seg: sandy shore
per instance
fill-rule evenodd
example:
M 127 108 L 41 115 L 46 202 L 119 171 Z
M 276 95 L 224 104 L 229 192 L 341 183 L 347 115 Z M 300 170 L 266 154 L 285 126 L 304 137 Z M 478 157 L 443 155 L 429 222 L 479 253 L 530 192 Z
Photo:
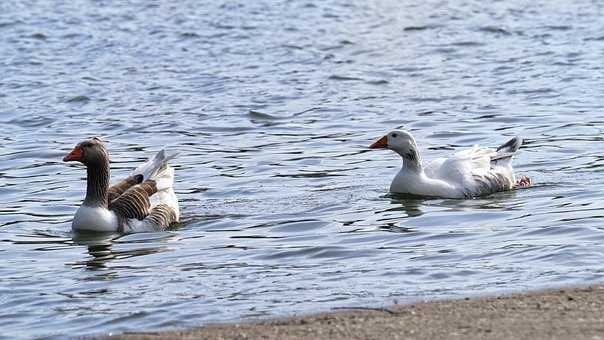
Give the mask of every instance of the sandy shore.
M 237 324 L 213 325 L 201 328 L 181 331 L 150 333 L 132 333 L 110 337 L 110 339 L 138 340 L 165 339 L 383 339 L 604 339 L 604 286 L 582 288 L 562 289 L 489 298 L 478 298 L 417 303 L 410 305 L 396 305 L 388 308 L 372 310 L 368 309 L 343 311 L 306 316 Z

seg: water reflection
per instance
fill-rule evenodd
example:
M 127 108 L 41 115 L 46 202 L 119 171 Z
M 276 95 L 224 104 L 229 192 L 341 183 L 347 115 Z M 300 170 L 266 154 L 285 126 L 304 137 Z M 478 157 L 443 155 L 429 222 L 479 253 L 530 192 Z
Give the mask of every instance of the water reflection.
M 87 252 L 91 258 L 84 260 L 75 262 L 73 265 L 74 268 L 79 268 L 83 266 L 87 269 L 91 270 L 106 269 L 106 263 L 116 258 L 116 254 L 112 253 L 112 246 L 114 238 L 118 237 L 120 235 L 109 233 L 77 232 L 73 231 L 73 240 L 76 245 L 86 246 L 88 250 Z
M 415 217 L 420 216 L 424 213 L 421 208 L 430 198 L 426 198 L 418 197 L 412 195 L 390 194 L 387 197 L 391 198 L 391 201 L 394 207 L 387 209 L 381 212 L 396 211 L 404 211 L 407 217 Z
M 87 247 L 87 254 L 91 257 L 81 261 L 77 261 L 72 264 L 74 269 L 84 267 L 89 270 L 95 270 L 106 269 L 114 261 L 128 259 L 134 257 L 160 253 L 174 250 L 167 245 L 162 243 L 174 237 L 174 235 L 168 232 L 158 233 L 143 233 L 128 235 L 121 235 L 113 233 L 105 233 L 73 231 L 73 243 L 79 246 L 83 246 Z

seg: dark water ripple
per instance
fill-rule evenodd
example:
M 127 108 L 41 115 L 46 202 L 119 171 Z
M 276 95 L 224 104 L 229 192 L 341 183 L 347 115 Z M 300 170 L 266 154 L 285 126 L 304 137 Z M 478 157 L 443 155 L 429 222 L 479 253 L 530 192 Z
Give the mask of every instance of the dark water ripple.
M 337 307 L 498 292 L 576 283 L 601 282 L 604 278 L 603 127 L 602 4 L 588 0 L 523 2 L 429 1 L 414 4 L 388 0 L 287 2 L 272 1 L 189 2 L 4 1 L 0 7 L 0 196 L 0 339 L 26 338 L 189 327 L 215 321 L 313 312 Z M 114 179 L 123 175 L 161 146 L 178 152 L 176 191 L 182 203 L 183 222 L 173 230 L 156 234 L 90 236 L 71 234 L 70 221 L 83 196 L 83 169 L 60 160 L 77 141 L 96 134 L 105 137 L 112 154 Z M 516 133 L 527 139 L 515 167 L 538 183 L 532 188 L 471 200 L 412 199 L 385 194 L 400 161 L 387 152 L 368 152 L 366 145 L 395 126 L 413 130 L 427 159 L 478 143 L 496 145 Z

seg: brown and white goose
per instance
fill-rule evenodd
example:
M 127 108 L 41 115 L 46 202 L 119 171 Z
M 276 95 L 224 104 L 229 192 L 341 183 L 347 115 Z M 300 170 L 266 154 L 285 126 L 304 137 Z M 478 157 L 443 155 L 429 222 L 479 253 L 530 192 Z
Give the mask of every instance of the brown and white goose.
M 179 221 L 179 211 L 178 202 L 173 189 L 174 171 L 167 163 L 173 157 L 166 157 L 164 149 L 135 169 L 129 177 L 109 187 L 110 174 L 109 155 L 102 141 L 96 137 L 77 144 L 71 152 L 62 159 L 66 161 L 79 161 L 87 167 L 87 185 L 86 196 L 82 204 L 77 210 L 72 223 L 72 229 L 79 230 L 110 232 L 138 232 L 163 230 L 172 223 Z

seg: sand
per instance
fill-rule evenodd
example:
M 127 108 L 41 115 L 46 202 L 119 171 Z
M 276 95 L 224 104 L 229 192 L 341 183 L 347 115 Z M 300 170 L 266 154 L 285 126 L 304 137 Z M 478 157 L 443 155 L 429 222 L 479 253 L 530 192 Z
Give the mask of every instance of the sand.
M 136 340 L 167 339 L 388 339 L 604 339 L 604 286 L 569 289 L 558 289 L 535 293 L 516 294 L 496 297 L 424 302 L 408 305 L 396 305 L 386 308 L 340 311 L 307 316 L 232 324 L 212 325 L 200 328 L 180 331 L 131 333 L 108 338 L 113 339 Z

